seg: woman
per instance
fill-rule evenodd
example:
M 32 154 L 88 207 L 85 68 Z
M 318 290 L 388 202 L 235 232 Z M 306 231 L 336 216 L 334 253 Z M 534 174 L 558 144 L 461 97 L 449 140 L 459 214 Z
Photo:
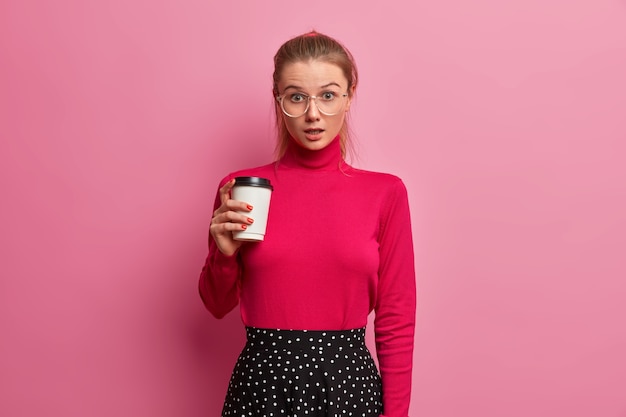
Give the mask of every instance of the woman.
M 401 180 L 395 176 L 356 169 L 344 162 L 349 143 L 346 117 L 357 86 L 357 70 L 350 52 L 333 38 L 312 31 L 288 41 L 276 52 L 273 90 L 278 130 L 277 161 L 271 164 L 230 174 L 221 181 L 210 228 L 209 253 L 200 277 L 199 288 L 203 302 L 214 316 L 221 318 L 239 304 L 248 341 L 235 366 L 221 416 L 407 416 L 410 398 L 415 308 L 415 276 L 409 210 L 406 190 Z M 251 208 L 246 202 L 232 200 L 229 195 L 237 176 L 257 176 L 270 179 L 274 188 L 264 242 L 249 243 L 233 240 L 232 232 L 245 229 L 253 222 Z M 379 371 L 363 342 L 368 314 L 373 311 L 375 315 L 375 334 Z

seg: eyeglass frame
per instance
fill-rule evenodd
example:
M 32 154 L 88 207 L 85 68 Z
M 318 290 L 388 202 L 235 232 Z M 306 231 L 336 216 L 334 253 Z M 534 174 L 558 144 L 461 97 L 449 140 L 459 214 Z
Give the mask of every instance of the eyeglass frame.
M 304 115 L 309 111 L 311 99 L 317 100 L 318 96 L 312 95 L 308 95 L 304 93 L 298 93 L 307 98 L 307 105 L 303 113 L 297 116 L 290 114 L 285 110 L 283 102 L 284 99 L 288 93 L 284 93 L 275 97 L 278 102 L 281 109 L 283 113 L 287 116 L 292 118 L 296 118 L 300 117 Z M 334 113 L 328 113 L 321 110 L 317 104 L 317 101 L 315 101 L 315 105 L 318 111 L 322 114 L 326 116 L 335 116 L 341 112 L 341 110 Z M 348 97 L 350 95 L 347 93 L 343 93 L 339 96 L 342 98 Z

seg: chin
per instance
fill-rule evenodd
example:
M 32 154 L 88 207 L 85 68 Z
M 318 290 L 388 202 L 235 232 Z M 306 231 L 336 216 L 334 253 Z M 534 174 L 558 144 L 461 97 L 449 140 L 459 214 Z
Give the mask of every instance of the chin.
M 324 138 L 321 139 L 316 141 L 310 141 L 305 138 L 298 140 L 298 142 L 300 146 L 310 150 L 319 150 L 323 149 L 329 145 L 332 141 Z
M 314 151 L 323 149 L 329 145 L 329 142 L 315 141 L 317 142 L 310 142 L 303 146 L 308 149 Z

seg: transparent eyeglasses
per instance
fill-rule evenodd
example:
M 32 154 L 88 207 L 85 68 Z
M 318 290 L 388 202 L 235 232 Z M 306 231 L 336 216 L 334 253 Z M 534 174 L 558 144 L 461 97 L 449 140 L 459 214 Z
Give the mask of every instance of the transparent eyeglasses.
M 310 102 L 313 99 L 319 112 L 327 116 L 333 116 L 337 114 L 342 110 L 345 100 L 348 95 L 346 92 L 342 94 L 330 91 L 328 91 L 318 96 L 310 96 L 303 93 L 288 93 L 275 97 L 280 104 L 283 113 L 289 117 L 296 118 L 305 114 L 309 110 Z

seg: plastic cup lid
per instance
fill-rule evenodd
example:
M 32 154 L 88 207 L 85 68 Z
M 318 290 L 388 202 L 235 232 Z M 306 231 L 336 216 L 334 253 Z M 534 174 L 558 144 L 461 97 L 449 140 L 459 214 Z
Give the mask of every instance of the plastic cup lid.
M 267 188 L 273 191 L 273 187 L 271 184 L 270 180 L 265 178 L 260 177 L 246 176 L 239 177 L 235 177 L 235 186 L 250 186 Z

